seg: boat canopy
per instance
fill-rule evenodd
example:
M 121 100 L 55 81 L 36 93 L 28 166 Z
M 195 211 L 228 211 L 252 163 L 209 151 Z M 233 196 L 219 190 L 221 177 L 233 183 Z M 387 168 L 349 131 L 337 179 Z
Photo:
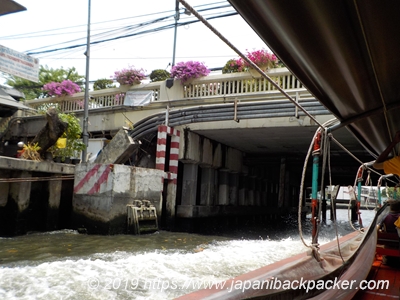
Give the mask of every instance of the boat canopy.
M 384 150 L 400 127 L 400 35 L 397 30 L 400 26 L 400 1 L 396 0 L 381 1 L 377 0 L 264 0 L 228 0 L 232 5 L 287 67 L 327 109 L 333 113 L 341 123 L 341 127 L 346 126 L 366 149 L 374 156 Z
M 10 90 L 10 92 L 6 92 L 3 88 L 0 87 L 0 118 L 9 117 L 11 117 L 18 110 L 32 110 L 32 108 L 26 106 L 22 103 L 16 100 L 12 97 L 11 98 L 10 93 L 18 93 L 20 92 L 14 90 Z
M 0 3 L 1 3 L 0 8 L 0 16 L 8 14 L 22 11 L 26 10 L 26 8 L 18 3 L 12 0 L 1 0 Z

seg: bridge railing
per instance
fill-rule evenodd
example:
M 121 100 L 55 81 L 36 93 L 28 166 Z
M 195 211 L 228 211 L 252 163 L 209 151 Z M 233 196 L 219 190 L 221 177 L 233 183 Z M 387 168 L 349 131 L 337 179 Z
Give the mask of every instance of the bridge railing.
M 172 86 L 167 87 L 167 81 L 134 85 L 129 88 L 129 92 L 151 92 L 151 96 L 150 103 L 174 101 L 177 106 L 181 100 L 183 106 L 188 100 L 201 98 L 209 103 L 220 103 L 230 97 L 239 99 L 243 99 L 252 95 L 263 96 L 259 100 L 264 100 L 275 97 L 280 93 L 269 81 L 262 77 L 254 77 L 249 73 L 243 72 L 241 73 L 223 74 L 211 75 L 193 80 L 184 84 L 178 80 L 174 80 Z M 82 92 L 69 96 L 51 97 L 47 98 L 30 100 L 25 103 L 31 107 L 40 110 L 46 110 L 51 106 L 56 106 L 63 112 L 70 112 L 84 110 L 84 93 Z M 88 105 L 90 110 L 127 105 L 125 102 L 127 90 L 123 87 L 94 91 L 90 91 L 90 97 Z M 287 92 L 299 92 L 309 94 L 300 81 L 285 68 L 271 69 L 268 74 L 279 86 Z
M 209 76 L 194 80 L 188 84 L 185 84 L 183 88 L 183 98 L 194 98 L 203 97 L 240 95 L 264 92 L 278 91 L 276 87 L 271 84 L 268 80 L 263 77 L 253 77 L 250 73 L 245 72 L 239 73 L 225 74 L 217 76 Z M 268 74 L 283 90 L 301 90 L 305 89 L 301 82 L 285 68 L 281 68 L 279 69 L 273 69 L 268 72 Z

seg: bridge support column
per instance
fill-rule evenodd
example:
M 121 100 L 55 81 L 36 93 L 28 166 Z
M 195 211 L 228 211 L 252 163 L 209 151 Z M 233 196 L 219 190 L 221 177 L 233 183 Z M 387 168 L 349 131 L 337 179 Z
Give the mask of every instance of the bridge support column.
M 262 179 L 261 182 L 261 206 L 267 206 L 267 197 L 268 185 L 268 181 L 264 179 Z
M 255 197 L 254 201 L 256 206 L 261 206 L 261 182 L 262 182 L 260 178 L 256 178 L 255 181 Z
M 182 186 L 182 199 L 181 204 L 184 205 L 196 205 L 197 185 L 198 169 L 198 165 L 193 163 L 184 163 L 183 173 Z
M 238 196 L 239 178 L 239 174 L 237 173 L 229 173 L 229 204 L 232 205 L 237 206 L 238 204 Z
M 47 221 L 47 225 L 46 223 L 47 230 L 54 230 L 58 228 L 60 202 L 61 198 L 62 182 L 61 180 L 51 180 L 48 182 L 49 196 L 48 202 Z
M 246 205 L 246 197 L 248 193 L 248 178 L 247 174 L 240 174 L 239 177 L 239 205 Z
M 32 181 L 26 181 L 24 182 L 14 182 L 10 183 L 9 192 L 10 197 L 9 201 L 13 201 L 16 206 L 17 210 L 15 216 L 9 216 L 11 222 L 15 222 L 13 227 L 11 230 L 13 234 L 25 234 L 27 229 L 28 224 L 27 215 L 27 210 L 29 205 L 31 192 Z M 32 177 L 32 172 L 23 171 L 17 173 L 19 178 L 28 178 Z
M 218 200 L 218 204 L 222 205 L 226 205 L 228 204 L 229 190 L 229 175 L 228 170 L 224 169 L 223 170 L 219 170 L 219 183 Z
M 205 166 L 201 167 L 201 182 L 200 201 L 200 205 L 210 206 L 214 204 L 215 202 L 215 170 L 210 167 L 203 167 Z
M 0 185 L 0 192 L 1 190 L 0 197 L 0 207 L 4 207 L 6 206 L 8 201 L 8 197 L 10 185 L 10 183 L 6 182 L 1 182 Z M 3 178 L 9 178 L 10 176 L 9 172 L 4 171 L 0 170 L 0 177 Z
M 254 202 L 255 196 L 255 190 L 256 186 L 255 182 L 256 178 L 252 176 L 253 177 L 249 177 L 249 188 L 248 197 L 248 201 L 247 205 L 249 205 L 251 206 L 255 204 L 255 200 Z
M 285 158 L 281 158 L 280 170 L 279 185 L 278 205 L 279 208 L 284 207 L 285 201 L 285 189 L 286 165 L 286 160 Z

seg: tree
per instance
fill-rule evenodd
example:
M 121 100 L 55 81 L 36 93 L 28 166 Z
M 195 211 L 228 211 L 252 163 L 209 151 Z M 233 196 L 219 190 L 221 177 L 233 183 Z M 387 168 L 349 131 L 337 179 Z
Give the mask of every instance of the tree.
M 94 82 L 93 89 L 95 90 L 99 90 L 111 88 L 114 88 L 117 87 L 113 84 L 113 80 L 103 78 L 105 79 L 99 79 Z
M 150 76 L 149 76 L 152 82 L 163 81 L 164 81 L 169 78 L 170 78 L 170 73 L 168 71 L 161 69 L 156 69 L 151 72 Z
M 61 82 L 68 79 L 74 82 L 79 85 L 82 90 L 84 90 L 84 76 L 78 74 L 74 67 L 66 69 L 61 68 L 57 69 L 50 68 L 41 65 L 39 71 L 39 82 L 37 83 L 16 76 L 10 75 L 6 75 L 6 84 L 24 93 L 25 95 L 25 99 L 28 100 L 38 98 L 43 98 L 48 96 L 46 92 L 42 90 L 43 85 L 47 83 L 54 82 Z

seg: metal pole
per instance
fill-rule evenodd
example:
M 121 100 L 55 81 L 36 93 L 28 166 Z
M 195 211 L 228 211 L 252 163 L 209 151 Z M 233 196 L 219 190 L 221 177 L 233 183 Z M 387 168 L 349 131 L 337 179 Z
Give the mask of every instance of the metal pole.
M 378 203 L 380 208 L 381 206 L 382 200 L 380 199 L 382 199 L 380 186 L 378 186 Z
M 320 147 L 321 135 L 320 131 L 314 141 L 314 147 L 312 155 L 313 157 L 312 180 L 312 197 L 311 201 L 312 217 L 311 221 L 313 226 L 312 229 L 312 242 L 315 246 L 318 242 L 317 230 L 318 222 L 318 215 L 317 211 L 318 205 L 318 181 L 319 163 Z
M 175 64 L 176 48 L 177 33 L 178 21 L 180 19 L 179 8 L 179 0 L 176 0 L 175 13 L 175 21 L 174 34 L 173 51 L 172 66 L 176 65 Z
M 89 92 L 89 73 L 90 51 L 90 20 L 91 4 L 91 0 L 88 0 L 88 15 L 87 38 L 87 48 L 85 53 L 86 57 L 86 72 L 85 89 L 84 108 L 83 131 L 83 142 L 85 146 L 84 150 L 82 152 L 82 162 L 86 162 L 87 160 L 88 135 L 88 114 Z
M 362 177 L 362 173 L 363 169 L 361 167 L 360 170 L 358 174 L 357 185 L 357 191 L 358 193 L 357 198 L 357 202 L 356 211 L 358 216 L 358 220 L 359 222 L 360 228 L 363 228 L 363 226 L 362 222 L 360 209 L 361 201 L 362 183 L 363 179 Z

